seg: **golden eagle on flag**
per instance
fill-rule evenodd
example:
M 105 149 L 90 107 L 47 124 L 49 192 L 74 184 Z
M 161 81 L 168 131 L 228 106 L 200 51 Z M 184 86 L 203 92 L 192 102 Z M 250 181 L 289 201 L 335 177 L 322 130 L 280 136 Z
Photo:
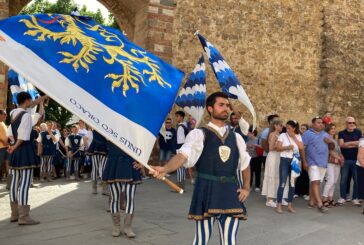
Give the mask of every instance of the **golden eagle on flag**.
M 131 42 L 118 30 L 100 25 L 88 17 L 53 14 L 38 14 L 34 15 L 21 15 L 8 18 L 0 21 L 0 35 L 2 40 L 0 44 L 0 59 L 33 84 L 63 106 L 78 116 L 136 160 L 144 164 L 147 163 L 157 135 L 166 116 L 170 111 L 184 75 L 181 71 Z

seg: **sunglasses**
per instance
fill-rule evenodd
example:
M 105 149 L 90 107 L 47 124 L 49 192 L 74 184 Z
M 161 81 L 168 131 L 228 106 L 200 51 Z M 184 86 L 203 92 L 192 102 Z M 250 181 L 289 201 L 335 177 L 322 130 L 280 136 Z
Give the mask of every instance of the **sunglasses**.
M 353 122 L 348 122 L 346 123 L 350 125 L 351 124 L 355 125 L 357 123 Z

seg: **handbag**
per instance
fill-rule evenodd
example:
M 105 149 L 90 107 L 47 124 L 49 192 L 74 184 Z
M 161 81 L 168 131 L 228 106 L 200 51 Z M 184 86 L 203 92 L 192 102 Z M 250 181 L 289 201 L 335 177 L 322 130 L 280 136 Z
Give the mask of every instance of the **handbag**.
M 263 156 L 264 152 L 264 149 L 261 147 L 259 142 L 260 138 L 258 138 L 258 141 L 256 146 L 255 144 L 255 149 L 257 157 L 259 157 Z

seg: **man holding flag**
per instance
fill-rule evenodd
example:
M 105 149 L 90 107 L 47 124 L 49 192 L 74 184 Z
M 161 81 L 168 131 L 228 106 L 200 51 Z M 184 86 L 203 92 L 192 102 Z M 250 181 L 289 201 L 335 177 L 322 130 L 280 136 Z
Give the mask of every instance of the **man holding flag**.
M 19 225 L 32 225 L 39 224 L 39 222 L 32 219 L 29 215 L 30 207 L 28 204 L 28 194 L 30 186 L 32 182 L 33 174 L 33 169 L 38 166 L 38 161 L 33 144 L 36 137 L 33 133 L 32 128 L 33 125 L 31 115 L 27 110 L 36 103 L 40 103 L 48 96 L 44 96 L 33 102 L 30 94 L 26 92 L 21 92 L 17 94 L 18 108 L 14 109 L 10 114 L 11 120 L 11 124 L 8 129 L 8 137 L 13 140 L 10 147 L 8 149 L 8 153 L 11 154 L 10 159 L 10 171 L 12 175 L 12 179 L 9 192 L 10 196 L 11 216 L 10 222 L 18 222 Z
M 208 244 L 213 228 L 213 224 L 217 219 L 220 230 L 220 240 L 222 245 L 232 245 L 236 244 L 236 237 L 240 219 L 245 219 L 245 209 L 242 203 L 249 197 L 250 183 L 250 170 L 249 165 L 250 159 L 249 155 L 246 151 L 246 146 L 242 137 L 238 134 L 231 131 L 225 123 L 229 116 L 228 112 L 231 107 L 228 99 L 228 95 L 222 92 L 216 92 L 209 96 L 206 101 L 206 107 L 211 119 L 206 127 L 192 130 L 187 136 L 184 145 L 177 151 L 177 155 L 170 160 L 164 167 L 153 167 L 155 171 L 151 173 L 157 178 L 162 179 L 166 174 L 174 171 L 183 166 L 187 168 L 196 166 L 197 176 L 189 213 L 188 218 L 196 221 L 196 229 L 195 238 L 193 244 Z M 238 185 L 243 179 L 243 186 Z

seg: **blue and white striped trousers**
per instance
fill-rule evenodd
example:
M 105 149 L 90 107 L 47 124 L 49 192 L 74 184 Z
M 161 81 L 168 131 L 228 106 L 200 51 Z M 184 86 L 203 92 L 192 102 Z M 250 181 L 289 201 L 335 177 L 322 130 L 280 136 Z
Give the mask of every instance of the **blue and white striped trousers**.
M 11 202 L 18 202 L 19 205 L 23 206 L 28 205 L 28 201 L 29 189 L 32 182 L 33 174 L 33 169 L 31 168 L 29 169 L 10 169 L 10 174 L 12 175 L 12 179 L 9 193 Z
M 207 245 L 210 239 L 212 233 L 215 220 L 219 221 L 218 222 L 220 237 L 220 245 L 236 245 L 236 239 L 237 233 L 239 226 L 239 219 L 225 215 L 218 215 L 220 216 L 207 218 L 203 220 L 196 221 L 195 230 L 195 237 L 192 245 Z
M 52 170 L 52 165 L 53 159 L 54 157 L 49 155 L 47 156 L 42 156 L 41 159 L 40 173 L 43 175 L 45 173 L 51 174 Z
M 96 155 L 92 155 L 92 168 L 91 177 L 93 181 L 96 181 L 98 176 L 102 179 L 102 173 L 106 165 L 107 157 L 106 155 L 102 154 L 94 154 Z
M 112 214 L 120 212 L 120 200 L 122 192 L 124 192 L 125 202 L 126 200 L 126 205 L 125 212 L 128 214 L 133 214 L 134 212 L 135 204 L 134 204 L 136 188 L 136 184 L 118 182 L 114 182 L 109 184 L 109 188 L 111 196 L 110 209 L 110 211 Z
M 186 177 L 186 169 L 185 167 L 181 167 L 177 169 L 177 182 L 181 182 L 185 181 Z
M 67 172 L 71 173 L 71 167 L 73 163 L 74 171 L 75 176 L 77 172 L 78 173 L 80 159 L 77 159 L 67 158 L 67 162 L 66 169 Z

